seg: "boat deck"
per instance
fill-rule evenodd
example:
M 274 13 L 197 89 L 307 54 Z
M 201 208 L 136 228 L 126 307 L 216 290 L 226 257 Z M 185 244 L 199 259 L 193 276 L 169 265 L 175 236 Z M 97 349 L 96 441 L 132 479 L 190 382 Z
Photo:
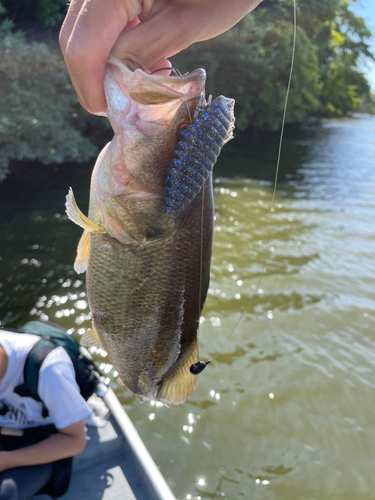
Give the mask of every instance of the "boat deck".
M 111 410 L 111 416 L 104 427 L 88 427 L 88 441 L 85 450 L 73 459 L 73 472 L 70 486 L 66 494 L 59 499 L 64 500 L 176 500 L 144 446 L 140 438 L 112 391 L 109 395 L 109 403 L 114 403 L 114 407 L 105 400 L 107 405 Z M 34 500 L 51 500 L 48 495 L 37 495 Z M 130 425 L 130 431 L 125 428 Z

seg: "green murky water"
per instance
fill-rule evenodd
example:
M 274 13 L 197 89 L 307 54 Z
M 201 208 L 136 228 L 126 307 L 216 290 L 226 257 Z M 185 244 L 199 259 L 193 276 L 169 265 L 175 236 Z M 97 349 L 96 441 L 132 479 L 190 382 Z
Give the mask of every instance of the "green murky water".
M 190 401 L 172 410 L 138 401 L 113 380 L 113 386 L 158 465 L 179 499 L 345 500 L 367 500 L 375 498 L 375 420 L 374 401 L 375 379 L 375 117 L 359 117 L 340 121 L 329 121 L 288 138 L 284 143 L 279 186 L 270 212 L 277 143 L 261 137 L 254 143 L 238 139 L 227 145 L 215 170 L 215 201 L 216 223 L 211 285 L 200 330 L 200 349 L 203 359 L 214 357 L 235 327 L 233 334 L 207 370 L 199 378 Z M 39 167 L 18 173 L 0 186 L 1 205 L 0 222 L 0 320 L 12 328 L 37 317 L 59 323 L 78 335 L 91 325 L 83 280 L 71 269 L 80 232 L 64 215 L 64 198 L 69 186 L 73 187 L 80 206 L 86 210 L 90 167 L 68 165 L 56 168 Z M 96 353 L 110 379 L 114 373 L 106 358 Z

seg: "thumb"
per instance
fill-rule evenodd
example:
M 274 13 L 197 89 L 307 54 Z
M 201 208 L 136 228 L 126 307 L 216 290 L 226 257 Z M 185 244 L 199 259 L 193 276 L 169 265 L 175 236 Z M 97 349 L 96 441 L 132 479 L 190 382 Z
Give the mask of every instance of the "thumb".
M 159 69 L 157 68 L 171 66 L 165 58 L 178 52 L 184 49 L 194 42 L 198 35 L 199 27 L 193 29 L 194 21 L 194 12 L 185 11 L 182 8 L 176 9 L 172 7 L 166 7 L 161 11 L 154 13 L 143 20 L 131 30 L 121 34 L 117 40 L 111 51 L 111 55 L 121 60 L 126 60 L 131 69 L 141 68 L 145 71 Z

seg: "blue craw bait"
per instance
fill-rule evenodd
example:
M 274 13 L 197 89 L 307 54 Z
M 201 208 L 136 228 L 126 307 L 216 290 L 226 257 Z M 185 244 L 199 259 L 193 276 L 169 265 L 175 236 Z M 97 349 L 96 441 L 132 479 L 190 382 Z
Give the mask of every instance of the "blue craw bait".
M 234 119 L 233 110 L 235 101 L 221 96 L 206 105 L 199 104 L 192 124 L 182 129 L 179 136 L 179 141 L 172 158 L 170 167 L 167 172 L 163 196 L 163 212 L 173 218 L 177 218 L 200 192 L 211 172 L 223 145 L 233 137 Z

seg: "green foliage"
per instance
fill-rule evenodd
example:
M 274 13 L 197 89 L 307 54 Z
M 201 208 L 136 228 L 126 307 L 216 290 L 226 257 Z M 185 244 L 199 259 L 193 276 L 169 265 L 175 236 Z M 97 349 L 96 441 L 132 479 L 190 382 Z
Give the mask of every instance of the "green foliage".
M 349 8 L 348 0 L 342 0 L 337 8 L 335 20 L 330 24 L 331 36 L 327 43 L 322 47 L 321 66 L 322 91 L 321 98 L 321 112 L 328 116 L 341 116 L 360 109 L 364 100 L 370 101 L 370 87 L 362 72 L 358 68 L 359 63 L 364 57 L 373 59 L 368 42 L 371 36 L 371 32 L 367 27 L 363 18 L 356 16 Z
M 194 46 L 173 58 L 173 65 L 187 72 L 197 66 L 206 67 L 209 91 L 216 95 L 223 94 L 236 98 L 236 128 L 242 130 L 250 126 L 276 131 L 280 126 L 290 68 L 293 37 L 293 0 L 263 0 L 256 10 L 247 16 L 230 31 L 217 38 Z M 320 114 L 341 116 L 359 109 L 363 99 L 369 100 L 370 87 L 358 67 L 359 62 L 365 57 L 371 57 L 368 40 L 371 34 L 363 19 L 351 12 L 348 0 L 297 0 L 297 43 L 293 77 L 286 119 L 288 123 L 299 123 L 312 114 Z
M 79 106 L 60 54 L 50 49 L 46 44 L 26 41 L 25 35 L 14 31 L 13 24 L 6 19 L 0 22 L 0 97 L 2 104 L 0 112 L 0 181 L 4 176 L 12 160 L 36 159 L 46 164 L 67 161 L 85 161 L 97 151 L 93 143 L 101 144 L 108 130 L 108 123 L 84 112 Z M 193 46 L 173 58 L 173 65 L 183 71 L 190 71 L 198 66 L 204 67 L 208 74 L 207 92 L 215 96 L 223 94 L 236 99 L 236 128 L 245 131 L 249 126 L 260 129 L 276 130 L 280 127 L 290 70 L 293 40 L 293 0 L 264 0 L 259 6 L 232 29 L 219 37 Z M 340 116 L 358 110 L 375 111 L 375 99 L 359 66 L 367 58 L 373 58 L 369 44 L 371 33 L 362 18 L 355 15 L 350 8 L 350 0 L 297 0 L 297 41 L 293 76 L 286 119 L 288 123 L 300 123 L 313 114 Z M 41 28 L 60 25 L 66 11 L 66 0 L 0 0 L 0 18 L 10 17 L 17 27 L 23 26 L 28 29 L 28 39 L 50 31 Z M 89 130 L 91 143 L 84 135 Z
M 368 96 L 364 96 L 362 99 L 362 103 L 359 112 L 364 113 L 375 114 L 375 94 L 371 94 Z
M 54 26 L 61 23 L 65 16 L 67 9 L 67 4 L 66 0 L 39 0 L 37 4 L 37 8 L 38 18 L 43 26 Z
M 223 94 L 236 99 L 236 128 L 243 131 L 250 126 L 261 129 L 276 130 L 280 128 L 290 70 L 293 41 L 293 26 L 291 22 L 277 19 L 263 23 L 251 16 L 246 16 L 235 28 L 214 40 L 199 45 L 174 58 L 173 64 L 186 70 L 198 65 L 206 68 L 208 75 L 208 89 L 214 96 Z M 298 26 L 297 31 L 298 42 L 295 61 L 293 80 L 288 109 L 287 123 L 301 122 L 310 114 L 319 108 L 318 96 L 320 92 L 319 73 L 319 66 L 315 48 L 303 29 Z
M 6 10 L 8 16 L 17 26 L 21 26 L 24 28 L 28 26 L 39 27 L 51 27 L 61 24 L 67 10 L 67 0 L 2 0 L 2 3 Z
M 363 74 L 357 71 L 353 71 L 350 66 L 346 65 L 344 59 L 344 55 L 330 62 L 326 69 L 324 77 L 324 85 L 321 97 L 321 109 L 322 113 L 328 116 L 342 116 L 350 112 L 357 111 L 360 109 L 364 97 L 369 96 L 370 88 Z
M 0 112 L 0 179 L 4 178 L 8 171 L 11 160 L 37 159 L 45 164 L 69 161 L 85 161 L 96 153 L 96 148 L 73 125 L 79 117 L 80 111 L 75 94 L 63 64 L 61 56 L 52 52 L 45 44 L 33 42 L 29 44 L 20 32 L 12 33 L 12 22 L 5 20 L 0 25 L 0 52 L 2 56 L 0 60 L 0 100 L 2 104 Z

